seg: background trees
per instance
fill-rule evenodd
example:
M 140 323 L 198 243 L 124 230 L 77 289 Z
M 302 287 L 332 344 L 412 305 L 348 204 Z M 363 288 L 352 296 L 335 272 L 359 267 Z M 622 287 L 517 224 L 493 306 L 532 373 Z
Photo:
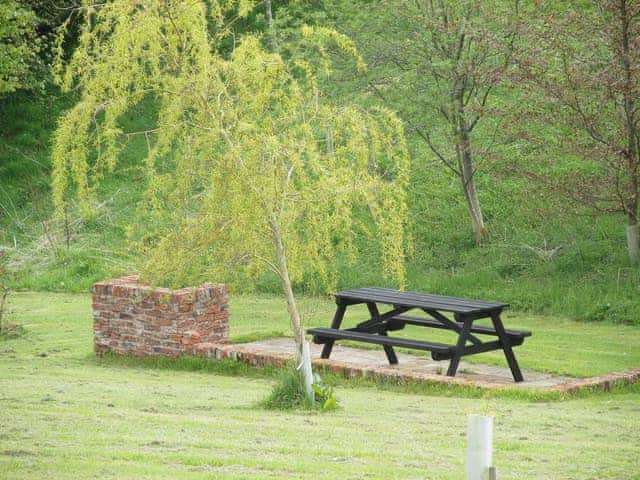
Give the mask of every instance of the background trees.
M 620 113 L 605 92 L 621 91 L 608 45 L 598 40 L 601 16 L 592 2 L 536 2 L 521 2 L 519 32 L 515 44 L 521 77 L 513 66 L 497 72 L 501 78 L 491 90 L 482 109 L 472 97 L 468 114 L 482 113 L 470 135 L 475 184 L 485 224 L 484 248 L 475 248 L 468 226 L 468 209 L 459 175 L 446 167 L 421 136 L 425 132 L 453 167 L 457 167 L 455 135 L 436 105 L 444 96 L 438 94 L 425 61 L 422 71 L 395 64 L 395 58 L 419 67 L 420 43 L 426 35 L 423 18 L 404 14 L 417 11 L 417 5 L 455 7 L 460 2 L 355 1 L 313 0 L 272 1 L 274 51 L 285 58 L 290 75 L 309 86 L 303 68 L 295 66 L 293 58 L 319 66 L 317 77 L 320 106 L 328 96 L 334 105 L 358 104 L 369 112 L 384 104 L 376 89 L 392 108 L 403 113 L 412 158 L 407 183 L 408 225 L 415 243 L 407 274 L 407 287 L 454 295 L 506 299 L 516 307 L 594 319 L 613 318 L 623 321 L 640 318 L 640 307 L 636 301 L 640 270 L 629 265 L 623 224 L 630 221 L 620 206 L 634 203 L 624 167 L 619 178 L 622 195 L 616 193 L 615 165 L 624 166 L 619 148 L 605 148 L 580 127 L 569 106 L 526 76 L 532 73 L 566 94 L 561 51 L 574 52 L 565 56 L 589 83 L 576 88 L 580 100 L 598 99 L 586 110 L 605 134 L 615 135 L 618 146 L 625 146 Z M 69 223 L 49 220 L 49 181 L 51 136 L 58 112 L 75 103 L 80 89 L 61 92 L 49 85 L 44 91 L 7 93 L 0 103 L 0 245 L 6 253 L 10 270 L 20 272 L 10 283 L 22 288 L 87 290 L 97 279 L 132 271 L 134 263 L 156 247 L 173 218 L 161 210 L 180 205 L 180 196 L 171 194 L 173 177 L 169 174 L 153 182 L 159 198 L 147 193 L 147 166 L 139 161 L 157 141 L 159 102 L 150 92 L 116 121 L 118 166 L 114 173 L 88 187 L 101 206 L 89 219 L 80 219 L 75 198 L 68 205 Z M 358 228 L 352 234 L 355 254 L 337 254 L 338 288 L 384 283 L 379 267 L 380 249 L 365 232 L 375 233 L 366 208 L 355 208 Z M 324 52 L 333 59 L 331 77 L 326 77 L 315 39 L 303 38 L 299 26 L 330 24 L 353 39 L 369 65 L 368 73 L 353 70 L 353 59 L 334 55 L 343 51 L 325 38 Z M 209 22 L 209 33 L 222 57 L 227 60 L 236 40 L 246 33 L 261 34 L 266 29 L 264 4 L 249 2 L 253 10 L 240 20 L 229 14 L 235 34 L 222 37 L 220 23 Z M 278 275 L 255 266 L 236 270 L 236 289 L 270 292 L 282 290 Z M 209 249 L 199 258 L 184 252 L 185 277 L 198 281 L 203 265 L 216 259 Z M 511 0 L 495 0 L 496 14 L 483 26 L 507 30 Z M 319 293 L 320 273 L 311 272 L 292 281 L 295 292 Z M 89 128 L 88 165 L 95 167 L 97 129 Z M 44 17 L 36 4 L 63 4 L 59 1 L 32 0 L 20 3 Z M 636 27 L 629 29 L 630 47 L 638 43 Z M 169 165 L 169 155 L 158 157 L 157 170 Z M 138 216 L 132 207 L 142 200 L 146 216 Z M 95 117 L 102 128 L 107 118 L 104 108 Z M 101 142 L 101 165 L 110 156 Z M 41 17 L 36 29 L 40 32 L 49 21 Z M 73 42 L 65 43 L 66 55 L 73 51 Z M 435 63 L 434 68 L 444 70 L 450 63 Z
M 59 28 L 66 23 L 68 32 L 74 31 L 76 17 L 74 13 L 78 7 L 73 0 L 24 0 L 19 2 L 14 0 L 0 0 L 0 96 L 19 90 L 32 90 L 36 87 L 42 89 L 47 84 L 50 74 L 49 69 L 54 53 L 56 36 Z M 73 43 L 73 35 L 69 35 L 70 42 Z

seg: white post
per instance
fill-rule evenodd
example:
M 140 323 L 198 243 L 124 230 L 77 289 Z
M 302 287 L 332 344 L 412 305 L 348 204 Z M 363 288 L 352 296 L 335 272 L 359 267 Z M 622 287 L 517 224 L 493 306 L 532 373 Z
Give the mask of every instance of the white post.
M 314 399 L 312 384 L 313 384 L 313 378 L 311 362 L 311 357 L 309 341 L 303 340 L 301 356 L 301 370 L 305 388 L 305 391 L 309 399 Z
M 492 465 L 493 420 L 492 416 L 469 415 L 467 429 L 467 449 L 466 480 L 484 480 L 487 476 Z

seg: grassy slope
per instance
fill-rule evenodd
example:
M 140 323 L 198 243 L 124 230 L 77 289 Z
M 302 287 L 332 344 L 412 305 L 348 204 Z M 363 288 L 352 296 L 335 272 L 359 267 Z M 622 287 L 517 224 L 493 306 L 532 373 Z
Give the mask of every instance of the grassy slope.
M 9 252 L 9 268 L 15 273 L 10 280 L 15 287 L 43 290 L 88 291 L 94 282 L 115 275 L 131 271 L 124 229 L 134 220 L 135 204 L 143 187 L 140 172 L 141 166 L 134 161 L 142 157 L 144 150 L 144 140 L 137 137 L 128 142 L 120 169 L 105 179 L 100 190 L 100 203 L 93 218 L 83 220 L 71 204 L 66 222 L 52 218 L 52 206 L 49 187 L 51 138 L 59 115 L 72 105 L 72 99 L 52 87 L 44 94 L 19 94 L 0 100 L 0 249 Z M 148 121 L 151 114 L 150 110 L 138 109 L 127 114 L 127 121 L 133 130 Z
M 561 195 L 551 193 L 544 186 L 513 174 L 511 163 L 535 165 L 543 158 L 552 158 L 559 173 L 569 160 L 567 153 L 537 147 L 520 141 L 510 133 L 510 122 L 545 132 L 550 146 L 558 141 L 556 132 L 533 121 L 526 110 L 536 104 L 530 92 L 521 91 L 518 86 L 494 89 L 489 104 L 495 116 L 505 122 L 494 137 L 492 116 L 484 117 L 472 134 L 476 149 L 481 150 L 489 144 L 494 145 L 481 163 L 475 175 L 487 231 L 486 243 L 481 249 L 472 246 L 470 222 L 459 181 L 431 152 L 422 139 L 407 125 L 412 161 L 411 185 L 409 190 L 411 227 L 415 240 L 416 254 L 410 261 L 409 287 L 415 289 L 453 295 L 500 299 L 510 302 L 517 309 L 545 313 L 558 313 L 588 320 L 608 319 L 637 324 L 640 320 L 640 310 L 636 298 L 640 281 L 640 270 L 629 265 L 625 249 L 625 220 L 622 215 L 596 216 L 592 210 L 578 208 Z M 409 67 L 410 74 L 384 56 L 390 43 L 401 50 L 397 36 L 403 27 L 396 12 L 403 10 L 404 2 L 372 2 L 370 9 L 362 6 L 368 2 L 334 2 L 329 14 L 334 26 L 353 40 L 370 67 L 367 75 L 359 75 L 341 65 L 326 86 L 337 103 L 347 100 L 369 105 L 380 103 L 367 86 L 368 81 L 380 85 L 402 78 L 402 82 L 393 85 L 386 94 L 395 101 L 392 107 L 436 137 L 442 120 L 423 104 L 428 104 L 430 75 L 413 75 L 416 69 Z M 368 283 L 379 283 L 370 261 L 367 266 L 345 275 L 351 285 L 368 273 Z M 559 248 L 553 258 L 546 258 L 544 253 Z M 417 88 L 406 85 L 413 81 Z M 522 6 L 524 13 L 531 6 Z
M 128 367 L 108 362 L 97 362 L 91 353 L 91 326 L 88 296 L 63 294 L 19 294 L 13 299 L 14 319 L 26 326 L 27 336 L 0 343 L 0 477 L 5 478 L 146 478 L 419 478 L 458 479 L 464 474 L 465 414 L 490 411 L 496 416 L 494 461 L 502 477 L 536 479 L 639 479 L 640 464 L 635 450 L 640 442 L 638 388 L 552 403 L 502 399 L 447 398 L 370 389 L 339 387 L 340 411 L 326 415 L 264 411 L 256 403 L 268 393 L 272 379 L 218 376 L 210 373 Z M 277 329 L 283 319 L 273 311 L 279 301 L 262 297 L 246 297 L 236 302 L 233 326 L 239 333 L 255 330 L 247 326 L 259 324 Z M 264 308 L 267 313 L 257 318 L 252 307 Z
M 504 185 L 482 185 L 481 196 L 485 196 L 488 211 L 495 211 L 490 227 L 495 234 L 487 245 L 479 249 L 471 246 L 466 225 L 464 207 L 460 204 L 457 183 L 439 170 L 425 170 L 416 165 L 412 177 L 411 204 L 416 253 L 408 262 L 409 288 L 440 293 L 509 301 L 516 309 L 596 320 L 609 319 L 631 323 L 640 322 L 640 305 L 635 300 L 640 273 L 626 264 L 622 232 L 615 217 L 596 219 L 581 217 L 527 216 L 529 205 L 522 197 L 511 199 L 505 207 Z M 124 168 L 103 184 L 103 204 L 94 220 L 84 221 L 72 212 L 70 242 L 67 248 L 64 224 L 49 220 L 50 202 L 48 195 L 49 138 L 54 126 L 50 113 L 57 114 L 69 101 L 53 92 L 46 98 L 15 98 L 0 105 L 2 117 L 15 120 L 9 125 L 3 125 L 0 157 L 0 248 L 9 250 L 16 275 L 12 282 L 19 288 L 54 290 L 87 291 L 94 281 L 133 270 L 126 248 L 125 229 L 135 219 L 131 205 L 135 203 L 143 184 L 137 160 L 145 151 L 139 139 L 133 139 L 125 153 Z M 362 240 L 363 253 L 354 266 L 340 263 L 340 288 L 385 283 L 380 275 L 377 252 Z M 563 249 L 549 262 L 526 246 L 543 245 L 546 240 L 550 246 L 562 245 Z M 142 107 L 128 116 L 133 129 L 149 121 L 153 113 Z M 266 277 L 258 281 L 257 288 L 262 291 L 278 291 L 277 279 Z M 415 157 L 421 159 L 420 145 L 414 145 Z M 510 218 L 514 208 L 519 214 Z

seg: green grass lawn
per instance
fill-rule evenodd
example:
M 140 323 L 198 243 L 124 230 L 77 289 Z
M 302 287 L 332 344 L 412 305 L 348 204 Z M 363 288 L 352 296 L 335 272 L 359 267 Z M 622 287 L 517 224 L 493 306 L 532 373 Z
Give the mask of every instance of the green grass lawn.
M 263 411 L 257 404 L 269 391 L 275 379 L 268 376 L 225 376 L 203 371 L 188 371 L 96 360 L 92 353 L 90 304 L 88 295 L 19 293 L 12 300 L 13 317 L 27 330 L 21 338 L 0 341 L 0 479 L 80 478 L 123 479 L 168 478 L 407 478 L 458 479 L 464 476 L 465 414 L 491 411 L 495 416 L 495 462 L 503 479 L 640 479 L 640 388 L 630 387 L 612 393 L 575 397 L 555 402 L 536 402 L 508 398 L 478 399 L 380 390 L 374 387 L 339 385 L 337 393 L 341 408 L 329 414 Z M 593 374 L 604 368 L 624 369 L 640 365 L 637 352 L 627 345 L 638 345 L 640 330 L 608 324 L 583 324 L 550 318 L 508 317 L 509 325 L 531 328 L 535 335 L 519 348 L 522 363 L 527 367 L 563 364 L 574 374 Z M 287 321 L 280 299 L 269 297 L 239 297 L 232 300 L 232 328 L 234 340 L 287 331 Z M 302 301 L 310 324 L 328 324 L 333 304 L 311 299 Z M 614 351 L 608 356 L 586 360 L 609 346 Z M 567 345 L 573 337 L 579 343 L 573 354 Z

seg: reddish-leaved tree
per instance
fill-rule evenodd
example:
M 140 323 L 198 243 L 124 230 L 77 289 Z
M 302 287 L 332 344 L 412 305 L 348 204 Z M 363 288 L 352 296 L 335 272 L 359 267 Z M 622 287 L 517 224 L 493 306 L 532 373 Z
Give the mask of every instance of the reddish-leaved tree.
M 524 83 L 531 89 L 532 98 L 544 97 L 545 107 L 536 110 L 559 135 L 559 141 L 545 139 L 545 147 L 559 146 L 563 151 L 565 160 L 561 166 L 537 171 L 538 176 L 583 205 L 603 213 L 623 212 L 627 220 L 627 249 L 632 263 L 640 260 L 638 213 L 638 198 L 640 182 L 640 110 L 640 0 L 592 0 L 589 7 L 539 3 L 537 22 L 532 22 L 528 31 L 527 54 L 520 59 Z

